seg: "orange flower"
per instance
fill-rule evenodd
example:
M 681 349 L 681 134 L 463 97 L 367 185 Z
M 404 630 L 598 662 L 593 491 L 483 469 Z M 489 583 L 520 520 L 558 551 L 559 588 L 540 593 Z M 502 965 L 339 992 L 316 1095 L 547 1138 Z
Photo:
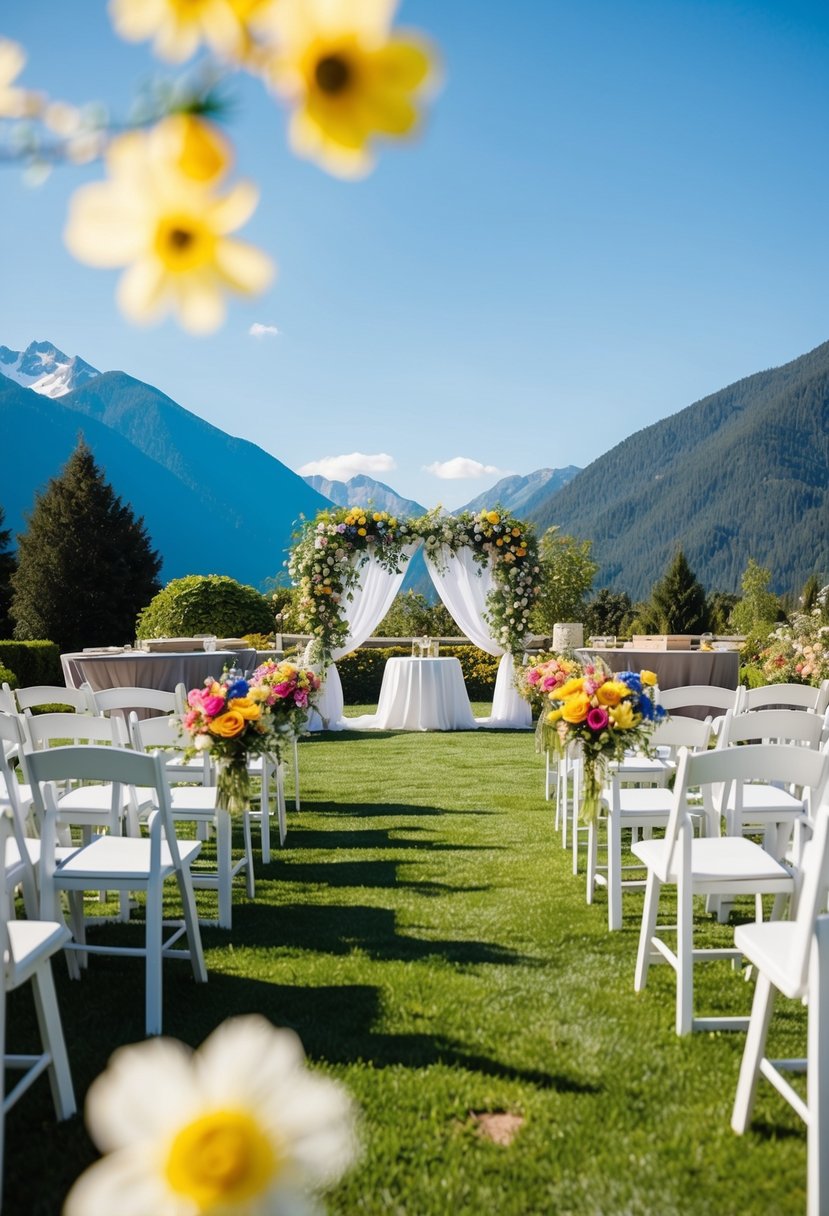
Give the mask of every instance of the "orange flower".
M 209 725 L 209 732 L 222 738 L 234 738 L 243 732 L 246 726 L 246 719 L 238 709 L 229 709 L 228 711 L 215 719 Z
M 244 719 L 251 720 L 261 717 L 261 708 L 251 697 L 247 696 L 233 699 L 229 702 L 229 709 L 240 713 Z

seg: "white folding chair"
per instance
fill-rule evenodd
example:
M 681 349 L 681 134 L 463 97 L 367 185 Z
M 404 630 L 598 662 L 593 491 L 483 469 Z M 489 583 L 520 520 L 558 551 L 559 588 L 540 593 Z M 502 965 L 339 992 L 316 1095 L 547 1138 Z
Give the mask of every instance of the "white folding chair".
M 76 712 L 88 714 L 95 712 L 91 697 L 91 690 L 88 684 L 84 684 L 80 689 L 56 685 L 31 686 L 13 690 L 20 711 L 55 704 L 72 706 Z
M 694 716 L 682 711 L 708 711 L 704 716 L 710 718 L 714 735 L 718 734 L 726 712 L 730 710 L 740 712 L 745 689 L 739 685 L 736 690 L 718 686 L 700 685 L 688 685 L 666 689 L 658 689 L 658 703 L 673 716 Z
M 622 928 L 622 890 L 645 886 L 643 877 L 624 879 L 625 869 L 636 869 L 641 875 L 641 865 L 622 866 L 622 831 L 631 830 L 634 842 L 640 831 L 649 836 L 654 828 L 664 828 L 668 821 L 674 796 L 665 784 L 652 784 L 652 773 L 645 772 L 646 785 L 621 767 L 611 774 L 610 784 L 603 789 L 601 801 L 606 814 L 607 854 L 606 868 L 598 865 L 598 841 L 600 822 L 598 818 L 590 823 L 588 838 L 587 903 L 591 905 L 596 886 L 606 886 L 608 895 L 608 929 L 614 931 Z M 665 721 L 656 727 L 651 738 L 652 745 L 674 754 L 681 746 L 696 752 L 707 750 L 711 731 L 710 722 L 679 716 Z M 663 762 L 669 762 L 670 756 L 663 756 Z
M 189 866 L 201 850 L 200 841 L 179 841 L 175 834 L 167 780 L 161 757 L 143 755 L 124 749 L 88 745 L 57 748 L 29 755 L 29 765 L 36 805 L 43 822 L 40 883 L 42 916 L 54 920 L 59 910 L 59 893 L 64 890 L 77 906 L 84 891 L 106 889 L 126 893 L 142 890 L 146 893 L 146 926 L 144 947 L 89 944 L 82 927 L 65 947 L 82 955 L 104 953 L 144 957 L 146 977 L 145 1024 L 147 1036 L 162 1033 L 162 960 L 175 957 L 189 959 L 197 982 L 206 982 L 207 978 Z M 156 808 L 148 820 L 149 838 L 101 835 L 75 850 L 61 862 L 56 859 L 55 847 L 61 816 L 54 783 L 68 781 L 92 780 L 122 787 L 150 789 Z M 174 932 L 164 941 L 162 905 L 164 883 L 175 879 L 183 908 L 183 921 L 174 923 Z M 186 934 L 188 950 L 173 950 L 173 944 Z
M 18 706 L 13 691 L 7 682 L 3 682 L 0 686 L 0 713 L 18 713 Z
M 232 926 L 232 901 L 233 879 L 240 872 L 245 871 L 247 896 L 255 898 L 255 886 L 251 832 L 251 812 L 247 808 L 242 815 L 244 854 L 234 863 L 232 857 L 232 821 L 230 812 L 217 806 L 217 787 L 213 785 L 170 785 L 169 790 L 172 817 L 175 822 L 191 822 L 200 827 L 212 827 L 216 833 L 216 871 L 195 870 L 191 873 L 195 888 L 216 889 L 218 894 L 218 926 L 229 930 Z M 176 767 L 181 741 L 179 726 L 175 718 L 159 717 L 140 721 L 134 712 L 129 715 L 129 727 L 132 744 L 136 752 L 153 752 L 158 755 L 170 782 L 169 760 L 163 749 L 172 749 L 174 769 Z
M 736 810 L 740 813 L 743 793 L 750 780 L 800 782 L 809 805 L 818 805 L 825 789 L 829 760 L 822 752 L 784 744 L 749 744 L 694 755 L 684 749 L 680 752 L 672 806 L 664 838 L 638 841 L 631 850 L 647 868 L 647 881 L 635 976 L 635 991 L 645 988 L 650 962 L 667 962 L 677 973 L 675 1030 L 682 1035 L 697 1029 L 744 1029 L 748 1018 L 695 1017 L 693 1002 L 693 968 L 695 960 L 739 957 L 740 951 L 731 948 L 695 949 L 693 937 L 693 896 L 734 898 L 754 895 L 759 919 L 761 895 L 789 896 L 795 888 L 791 871 L 759 845 L 741 836 L 718 836 L 719 821 L 712 795 L 713 786 L 732 783 Z M 657 921 L 661 890 L 666 883 L 677 886 L 677 924 L 667 927 L 676 933 L 676 948 L 672 950 L 659 932 Z M 700 789 L 708 835 L 694 838 L 692 826 L 692 794 Z M 774 916 L 782 911 L 783 898 L 775 898 Z
M 796 783 L 788 788 L 755 782 L 743 787 L 739 816 L 734 805 L 734 793 L 729 785 L 715 792 L 715 804 L 728 823 L 727 830 L 729 834 L 762 832 L 767 849 L 778 859 L 784 858 L 795 825 L 804 819 L 807 810 Z M 718 740 L 718 748 L 727 748 L 748 743 L 791 744 L 814 750 L 820 748 L 823 728 L 823 719 L 815 714 L 791 709 L 763 709 L 747 712 L 727 713 Z
M 0 924 L 0 955 L 3 961 L 3 984 L 0 993 L 0 1050 L 5 1068 L 22 1072 L 16 1084 L 5 1093 L 4 1077 L 0 1074 L 0 1171 L 2 1166 L 5 1118 L 11 1108 L 44 1071 L 48 1076 L 57 1119 L 67 1119 L 75 1113 L 76 1105 L 69 1064 L 51 968 L 51 957 L 65 947 L 70 938 L 68 928 L 54 920 L 17 920 L 12 917 L 10 891 L 6 884 L 9 847 L 14 845 L 11 810 L 0 810 Z M 35 1010 L 42 1050 L 35 1055 L 7 1054 L 6 1049 L 6 995 L 31 979 Z
M 100 714 L 108 714 L 112 712 L 148 711 L 166 714 L 186 712 L 186 691 L 183 683 L 179 683 L 174 691 L 143 687 L 117 687 L 92 691 L 91 696 L 95 711 Z
M 823 715 L 829 706 L 829 680 L 824 680 L 819 687 L 788 683 L 772 684 L 744 690 L 741 708 L 743 712 L 772 708 L 787 708 L 804 710 Z

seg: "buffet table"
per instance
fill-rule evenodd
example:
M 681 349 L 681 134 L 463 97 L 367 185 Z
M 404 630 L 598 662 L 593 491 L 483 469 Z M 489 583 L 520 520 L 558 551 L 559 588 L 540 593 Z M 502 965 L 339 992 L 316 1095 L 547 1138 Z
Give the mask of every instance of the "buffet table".
M 100 653 L 70 653 L 60 656 L 66 687 L 79 687 L 86 681 L 94 691 L 117 687 L 142 687 L 172 691 L 182 682 L 188 690 L 202 685 L 206 677 L 219 678 L 225 667 L 236 667 L 244 671 L 256 666 L 257 652 L 252 648 L 246 650 L 151 653 L 135 650 Z
M 349 729 L 380 729 L 417 731 L 440 730 L 475 730 L 477 726 L 469 701 L 459 660 L 455 657 L 435 658 L 394 657 L 386 662 L 376 714 L 347 720 Z
M 598 657 L 613 671 L 631 671 L 650 670 L 656 674 L 659 688 L 666 689 L 696 685 L 710 685 L 736 690 L 739 677 L 739 653 L 733 650 L 723 651 L 665 651 L 594 648 L 583 648 L 575 652 L 580 662 L 588 662 Z M 706 708 L 702 707 L 695 712 L 691 716 L 705 717 Z M 719 709 L 708 707 L 715 717 L 723 712 Z

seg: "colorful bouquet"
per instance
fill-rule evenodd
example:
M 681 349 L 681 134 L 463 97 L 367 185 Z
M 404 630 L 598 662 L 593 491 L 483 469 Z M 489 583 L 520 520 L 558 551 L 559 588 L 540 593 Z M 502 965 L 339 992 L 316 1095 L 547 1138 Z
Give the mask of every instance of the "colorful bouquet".
M 189 753 L 209 751 L 217 766 L 217 805 L 234 811 L 244 809 L 249 796 L 248 760 L 252 756 L 270 756 L 278 763 L 281 745 L 287 734 L 299 733 L 320 681 L 313 672 L 300 670 L 289 664 L 268 663 L 261 666 L 249 681 L 232 673 L 219 680 L 208 678 L 202 688 L 192 689 L 188 694 L 188 710 L 180 719 L 182 731 L 190 740 Z
M 554 654 L 547 658 L 519 669 L 516 678 L 517 687 L 522 696 L 530 702 L 536 710 L 543 706 L 548 695 L 553 696 L 556 690 L 572 678 L 576 678 L 583 673 L 579 662 Z
M 656 702 L 656 676 L 650 671 L 612 673 L 602 664 L 585 664 L 579 674 L 556 686 L 548 695 L 550 706 L 541 716 L 539 724 L 539 739 L 542 746 L 561 757 L 574 742 L 580 746 L 584 765 L 583 772 L 581 816 L 588 823 L 597 816 L 600 797 L 610 762 L 621 761 L 628 749 L 647 752 L 652 730 L 667 714 Z
M 761 652 L 760 659 L 763 675 L 769 683 L 801 683 L 818 687 L 829 675 L 829 626 L 825 622 L 820 608 L 808 613 L 796 613 L 791 616 L 789 623 L 780 626 L 770 635 L 768 646 Z

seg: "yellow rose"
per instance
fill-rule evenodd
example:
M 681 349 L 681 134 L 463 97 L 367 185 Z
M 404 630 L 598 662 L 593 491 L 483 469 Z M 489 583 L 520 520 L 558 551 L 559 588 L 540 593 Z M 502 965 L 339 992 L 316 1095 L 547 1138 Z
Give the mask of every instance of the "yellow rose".
M 360 515 L 358 522 L 361 527 L 365 525 L 367 521 L 365 516 L 363 514 L 361 517 Z
M 494 511 L 490 511 L 485 515 L 486 520 L 492 525 L 497 525 L 500 521 L 500 517 L 498 513 Z
M 373 515 L 374 522 L 375 521 L 379 521 L 382 519 L 382 515 L 376 511 Z
M 564 721 L 573 724 L 581 723 L 586 719 L 591 707 L 591 699 L 585 692 L 578 692 L 567 698 L 562 708 L 562 717 Z
M 632 729 L 637 720 L 630 701 L 623 701 L 618 705 L 609 709 L 609 716 L 613 727 L 620 729 Z
M 563 708 L 559 707 L 548 712 L 546 719 L 548 724 L 553 724 L 557 722 L 561 719 L 563 712 Z
M 576 693 L 582 692 L 584 684 L 584 679 L 580 677 L 578 678 L 572 678 L 564 683 L 560 687 L 555 693 L 556 699 L 564 699 Z
M 247 720 L 252 720 L 260 717 L 261 713 L 261 707 L 249 696 L 234 698 L 229 703 L 229 708 L 240 713 Z
M 630 690 L 627 685 L 620 681 L 608 680 L 597 689 L 596 696 L 598 701 L 601 706 L 609 707 L 618 705 L 622 699 L 630 696 Z
M 212 721 L 209 725 L 209 731 L 213 734 L 223 738 L 234 738 L 244 731 L 246 724 L 246 720 L 242 713 L 235 709 L 231 709 Z
M 367 532 L 365 527 L 359 527 L 357 531 L 359 536 L 366 536 Z
M 655 686 L 658 682 L 658 678 L 655 672 L 647 670 L 642 670 L 640 673 L 640 679 L 643 685 L 650 686 Z

